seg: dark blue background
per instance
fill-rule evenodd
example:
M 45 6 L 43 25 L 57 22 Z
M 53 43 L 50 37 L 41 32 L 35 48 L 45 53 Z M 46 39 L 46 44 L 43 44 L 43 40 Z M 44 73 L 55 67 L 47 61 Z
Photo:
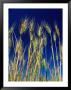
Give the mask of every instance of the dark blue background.
M 9 9 L 9 29 L 11 27 L 13 23 L 15 23 L 15 27 L 14 31 L 16 35 L 17 39 L 19 39 L 19 33 L 21 21 L 26 17 L 29 18 L 29 21 L 33 19 L 34 19 L 35 24 L 35 28 L 34 31 L 36 32 L 38 24 L 40 25 L 42 21 L 46 21 L 49 25 L 52 31 L 52 35 L 55 30 L 54 26 L 55 24 L 55 22 L 58 26 L 61 34 L 60 35 L 60 40 L 62 45 L 62 9 Z M 50 62 L 50 57 L 52 53 L 51 52 L 51 47 L 50 49 L 51 42 L 50 44 L 50 39 L 49 35 L 46 34 L 48 38 L 47 37 L 48 41 L 47 39 L 48 46 L 47 44 L 46 50 L 47 56 L 46 56 L 44 52 L 43 58 L 44 57 L 48 57 L 47 58 L 47 61 Z M 26 33 L 22 36 L 22 39 L 24 43 L 23 44 L 24 49 L 26 47 L 24 46 L 29 46 L 29 34 L 27 29 Z M 27 61 L 28 57 L 27 59 L 28 55 L 28 52 L 27 54 L 28 49 L 28 47 L 25 53 L 24 57 L 26 60 Z M 14 56 L 13 55 L 13 50 L 11 50 L 10 57 Z M 58 37 L 57 39 L 57 45 L 58 51 L 59 53 L 58 42 Z M 53 66 L 53 61 L 50 66 L 51 66 L 52 69 Z M 54 54 L 55 52 L 55 46 L 54 48 Z M 45 72 L 44 69 L 43 72 Z M 53 44 L 54 46 L 54 43 Z M 26 68 L 26 65 L 25 66 Z

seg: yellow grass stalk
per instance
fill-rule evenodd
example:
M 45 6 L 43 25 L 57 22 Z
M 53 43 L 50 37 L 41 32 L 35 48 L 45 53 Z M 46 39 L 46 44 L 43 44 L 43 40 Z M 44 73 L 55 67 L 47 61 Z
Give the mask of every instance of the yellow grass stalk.
M 45 27 L 47 32 L 49 33 L 47 34 L 51 34 L 51 30 L 48 24 L 44 24 L 46 25 L 43 27 Z
M 33 51 L 32 50 L 33 46 L 32 39 L 33 41 L 33 36 L 34 24 L 33 19 L 30 23 L 29 32 L 30 30 L 29 34 L 30 32 L 30 47 L 28 53 L 28 64 L 26 74 L 26 78 L 28 74 L 28 70 L 30 67 L 30 74 L 32 74 L 32 57 Z M 32 79 L 32 75 L 30 75 L 30 81 Z
M 50 36 L 51 40 L 51 45 L 52 55 L 54 63 L 54 67 L 55 69 L 55 65 L 54 56 L 53 46 L 52 39 L 51 30 L 49 26 L 47 25 L 49 24 L 45 24 L 44 27 L 45 27 L 47 32 Z M 54 38 L 55 40 L 55 35 Z
M 50 38 L 51 42 L 51 44 L 52 56 L 54 64 L 55 77 L 56 77 L 56 69 L 54 57 L 53 45 L 52 40 L 51 30 L 48 24 L 45 23 L 44 26 L 47 32 L 50 36 L 51 40 Z M 56 39 L 55 35 L 54 37 L 54 41 Z
M 8 39 L 9 37 L 8 41 L 8 45 L 9 49 L 11 48 L 13 41 L 12 43 L 13 39 L 13 38 L 14 26 L 12 25 L 13 26 L 9 29 L 8 34 Z M 11 39 L 12 36 L 12 41 Z
M 58 64 L 58 55 L 57 51 L 56 40 L 56 34 L 54 32 L 53 37 L 54 41 L 56 50 L 56 58 Z
M 26 73 L 26 79 L 28 75 L 28 70 L 30 69 L 31 71 L 32 59 L 32 48 L 31 43 L 28 51 L 28 60 Z
M 30 23 L 29 29 L 30 31 L 30 40 L 32 41 L 33 40 L 33 36 L 34 24 L 33 19 Z
M 53 36 L 54 43 L 55 43 L 56 55 L 57 67 L 58 65 L 58 56 L 56 43 L 56 33 L 54 33 Z M 58 74 L 59 74 L 59 73 L 58 72 Z M 56 77 L 57 79 L 57 76 Z
M 61 66 L 63 63 L 62 51 L 63 50 L 61 45 L 60 42 L 60 38 L 59 40 L 59 44 L 60 56 L 60 77 L 61 75 Z M 60 78 L 60 80 L 61 80 L 61 79 Z
M 55 25 L 56 34 L 57 34 L 59 38 L 60 34 L 59 29 L 57 25 Z
M 45 47 L 47 43 L 47 41 L 46 36 L 45 38 L 44 36 L 44 42 L 43 40 Z
M 20 35 L 21 35 L 26 31 L 28 23 L 28 19 L 25 19 L 21 24 Z
M 55 76 L 56 78 L 56 69 L 54 56 L 53 46 L 52 39 L 52 35 L 51 37 L 51 44 L 52 56 L 54 64 L 54 66 Z
M 38 46 L 38 42 L 37 38 L 34 38 L 33 44 L 34 52 L 35 53 Z
M 33 72 L 33 77 L 35 77 L 36 74 L 36 70 L 38 66 L 38 79 L 37 80 L 39 80 L 40 77 L 40 63 L 41 63 L 41 59 L 42 59 L 43 38 L 42 37 L 41 38 L 39 37 L 39 42 L 38 43 L 39 43 L 39 50 L 37 51 L 37 55 L 36 55 L 36 63 L 35 63 L 34 72 Z M 40 35 L 39 35 L 40 36 Z M 33 79 L 34 79 L 34 78 Z
M 32 48 L 33 44 L 32 46 L 33 34 L 33 24 L 34 26 L 33 19 L 30 23 L 29 32 L 30 30 L 29 34 L 30 32 L 30 45 L 28 53 L 28 63 L 26 72 L 26 76 L 27 78 L 29 68 L 31 68 L 32 60 Z M 31 69 L 31 71 L 32 71 L 32 70 Z
M 17 42 L 16 47 L 15 53 L 16 51 L 18 54 L 18 59 L 21 60 L 23 59 L 23 53 L 22 42 L 21 37 L 20 40 Z
M 36 58 L 36 62 L 34 67 L 33 76 L 32 75 L 33 81 L 35 76 L 36 75 L 36 71 L 37 67 L 38 66 L 40 70 L 40 52 L 37 52 Z
M 59 69 L 60 75 L 61 77 L 61 64 L 62 60 L 61 53 L 61 49 L 60 38 L 60 33 L 59 29 L 57 25 L 55 25 L 55 27 L 56 33 L 59 39 L 59 46 L 60 58 L 60 65 Z
M 53 37 L 55 43 L 56 41 L 56 34 L 54 32 Z
M 38 35 L 40 38 L 42 30 L 42 26 L 39 26 L 38 31 Z

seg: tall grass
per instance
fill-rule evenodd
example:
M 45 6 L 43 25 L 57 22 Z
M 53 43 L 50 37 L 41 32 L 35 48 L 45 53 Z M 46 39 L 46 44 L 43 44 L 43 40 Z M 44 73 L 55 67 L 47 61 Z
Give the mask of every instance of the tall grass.
M 19 33 L 19 39 L 17 39 L 17 38 L 14 31 L 14 27 L 13 25 L 9 31 L 8 35 L 9 37 L 8 36 L 9 44 L 9 52 L 10 54 L 10 49 L 12 48 L 14 49 L 14 53 L 16 53 L 11 57 L 13 57 L 12 60 L 8 60 L 11 62 L 9 62 L 8 71 L 9 71 L 8 76 L 8 80 L 11 81 L 49 81 L 49 72 L 50 74 L 50 81 L 58 81 L 62 80 L 61 71 L 61 66 L 63 62 L 62 61 L 63 57 L 62 56 L 62 47 L 60 39 L 60 33 L 58 28 L 56 24 L 55 26 L 55 30 L 53 34 L 52 30 L 47 23 L 42 24 L 38 26 L 37 31 L 37 35 L 35 35 L 35 25 L 33 20 L 29 21 L 26 17 L 21 23 Z M 24 43 L 21 36 L 27 31 L 27 29 L 29 30 L 30 46 L 29 44 L 28 53 L 28 60 L 25 60 L 24 56 L 25 54 L 26 49 L 28 45 L 24 48 L 22 43 Z M 49 57 L 52 57 L 53 64 L 53 68 L 49 67 L 52 65 L 48 61 L 47 55 L 49 55 L 49 53 L 47 53 L 47 46 L 49 43 L 47 39 L 48 39 L 48 38 L 45 32 L 44 31 L 45 29 L 47 33 L 50 37 L 51 46 L 50 44 L 51 52 L 51 56 Z M 56 43 L 57 36 L 59 40 L 58 43 L 59 43 L 58 45 L 60 46 L 57 46 L 57 41 Z M 44 46 L 45 48 L 45 57 L 43 57 L 44 51 Z M 60 65 L 58 61 L 58 59 L 59 61 L 58 53 L 60 57 Z M 55 44 L 55 50 L 56 50 L 54 53 L 54 46 Z M 57 49 L 59 48 L 59 54 L 57 50 Z M 56 58 L 54 58 L 54 54 L 56 55 Z M 57 68 L 55 62 L 55 60 L 57 63 Z M 43 74 L 45 72 L 44 76 Z M 15 36 L 15 40 L 14 38 Z M 53 43 L 54 40 L 54 44 Z M 42 71 L 44 70 L 44 72 Z

